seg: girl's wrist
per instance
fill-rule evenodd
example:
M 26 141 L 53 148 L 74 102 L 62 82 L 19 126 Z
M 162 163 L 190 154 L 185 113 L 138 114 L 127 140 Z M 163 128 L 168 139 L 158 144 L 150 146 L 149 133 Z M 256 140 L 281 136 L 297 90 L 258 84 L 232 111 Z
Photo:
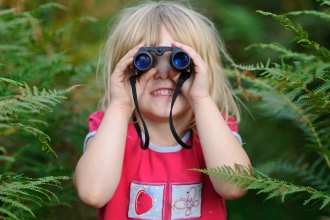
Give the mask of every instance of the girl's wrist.
M 118 115 L 126 116 L 127 120 L 128 121 L 129 121 L 133 113 L 134 109 L 132 106 L 123 104 L 121 103 L 114 102 L 110 102 L 110 103 L 106 111 L 111 111 L 113 115 L 114 114 Z
M 191 100 L 190 103 L 193 110 L 194 112 L 196 108 L 205 107 L 213 103 L 214 105 L 214 103 L 213 99 L 209 96 L 204 96 L 206 97 L 202 97 Z

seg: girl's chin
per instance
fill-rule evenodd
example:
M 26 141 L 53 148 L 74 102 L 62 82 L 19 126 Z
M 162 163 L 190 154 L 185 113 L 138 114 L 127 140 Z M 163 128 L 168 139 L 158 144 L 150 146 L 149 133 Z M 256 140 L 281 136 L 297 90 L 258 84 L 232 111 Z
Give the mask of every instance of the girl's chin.
M 148 113 L 145 112 L 143 113 L 142 114 L 144 118 L 148 118 L 152 120 L 167 121 L 169 120 L 169 114 L 171 113 L 167 112 L 169 113 L 161 113 L 163 114 L 157 113 L 158 114 L 148 112 Z

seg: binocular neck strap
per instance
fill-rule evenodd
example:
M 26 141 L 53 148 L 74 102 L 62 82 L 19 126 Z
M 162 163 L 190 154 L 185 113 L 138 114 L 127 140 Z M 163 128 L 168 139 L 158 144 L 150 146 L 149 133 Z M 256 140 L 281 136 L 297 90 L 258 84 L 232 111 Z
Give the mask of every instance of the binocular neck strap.
M 142 133 L 138 123 L 134 123 L 134 125 L 140 138 L 140 147 L 144 150 L 146 150 L 148 148 L 149 144 L 149 134 L 147 128 L 147 127 L 141 114 L 139 108 L 137 96 L 136 89 L 136 81 L 139 76 L 140 78 L 140 74 L 130 77 L 130 83 L 132 88 L 132 92 L 133 98 L 137 113 L 138 113 L 143 125 L 144 130 L 145 134 L 145 141 L 143 145 L 142 137 Z
M 172 115 L 172 111 L 174 104 L 175 101 L 179 93 L 184 82 L 189 78 L 191 74 L 188 72 L 181 72 L 181 74 L 179 78 L 175 89 L 173 94 L 169 119 L 171 131 L 176 141 L 184 148 L 189 149 L 192 147 L 193 141 L 193 130 L 189 128 L 190 134 L 190 141 L 191 145 L 188 145 L 182 141 L 180 137 L 175 130 Z M 145 141 L 143 145 L 142 137 L 142 133 L 138 123 L 134 123 L 134 125 L 140 138 L 140 146 L 144 151 L 148 148 L 150 140 L 148 130 L 143 118 L 140 112 L 138 102 L 136 90 L 136 81 L 140 76 L 140 74 L 130 77 L 130 82 L 132 89 L 132 93 L 134 102 L 136 109 L 137 112 L 140 118 L 143 125 L 145 136 Z
M 172 115 L 172 110 L 176 99 L 180 92 L 182 86 L 185 81 L 190 78 L 191 73 L 187 72 L 181 72 L 181 74 L 179 78 L 175 89 L 172 98 L 171 107 L 169 119 L 170 127 L 172 133 L 176 141 L 184 148 L 189 149 L 192 147 L 193 141 L 193 131 L 191 128 L 189 129 L 190 133 L 190 141 L 191 145 L 188 145 L 182 141 L 180 137 L 177 133 L 174 127 L 174 125 Z

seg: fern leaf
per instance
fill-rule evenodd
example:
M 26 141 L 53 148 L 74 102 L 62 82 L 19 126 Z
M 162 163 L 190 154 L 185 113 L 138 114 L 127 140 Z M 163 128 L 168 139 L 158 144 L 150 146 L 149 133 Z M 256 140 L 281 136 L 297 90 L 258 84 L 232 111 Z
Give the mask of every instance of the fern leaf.
M 13 207 L 18 208 L 30 213 L 34 218 L 35 216 L 31 209 L 21 203 L 16 201 L 12 199 L 9 199 L 6 195 L 6 197 L 1 196 L 1 193 L 0 196 L 0 201 L 3 201 L 1 202 L 6 203 Z
M 321 5 L 326 5 L 330 6 L 330 1 L 328 0 L 317 0 L 317 2 L 321 2 L 322 3 L 319 5 L 323 6 Z
M 326 199 L 324 199 L 322 204 L 320 208 L 320 211 L 322 209 L 330 203 L 330 198 Z
M 330 195 L 316 190 L 310 187 L 298 186 L 285 181 L 280 181 L 269 177 L 265 174 L 257 170 L 252 167 L 248 168 L 242 166 L 240 167 L 246 171 L 244 172 L 228 168 L 228 166 L 224 166 L 216 169 L 190 169 L 192 170 L 201 172 L 218 178 L 224 181 L 229 182 L 233 179 L 240 181 L 240 186 L 243 181 L 244 185 L 248 185 L 243 190 L 258 190 L 257 194 L 263 193 L 267 193 L 268 195 L 265 200 L 267 200 L 276 197 L 281 196 L 283 201 L 286 196 L 296 193 L 310 193 L 310 198 L 304 201 L 304 205 L 309 203 L 314 200 L 323 200 L 322 208 L 329 203 Z M 228 178 L 228 174 L 230 174 L 231 178 Z M 254 175 L 250 174 L 254 173 Z
M 39 6 L 37 9 L 26 12 L 21 13 L 24 15 L 29 15 L 27 16 L 38 14 L 36 13 L 45 12 L 47 10 L 54 8 L 57 8 L 63 10 L 67 10 L 67 7 L 64 6 L 60 4 L 53 2 L 49 2 L 51 3 L 47 3 Z
M 274 51 L 279 52 L 281 53 L 281 57 L 283 58 L 290 59 L 288 58 L 302 60 L 308 61 L 317 59 L 317 57 L 312 55 L 308 55 L 303 53 L 292 52 L 292 51 L 286 48 L 278 43 L 274 43 L 266 44 L 258 43 L 260 44 L 253 44 L 246 48 L 244 49 L 247 50 L 253 48 L 253 47 L 263 49 L 270 49 Z M 266 67 L 268 67 L 267 64 Z
M 7 125 L 14 127 L 18 127 L 28 132 L 33 134 L 42 144 L 42 150 L 45 151 L 54 153 L 57 158 L 57 156 L 55 152 L 54 152 L 48 143 L 50 141 L 50 137 L 44 133 L 40 130 L 36 128 L 29 125 L 28 125 L 21 123 L 10 123 Z
M 54 193 L 47 189 L 43 188 L 45 186 L 51 186 L 60 187 L 61 182 L 59 181 L 71 179 L 67 177 L 54 177 L 50 176 L 36 179 L 19 176 L 13 176 L 15 177 L 8 176 L 4 176 L 0 175 L 0 201 L 9 205 L 13 207 L 18 208 L 30 213 L 34 217 L 34 213 L 26 205 L 22 203 L 22 200 L 31 201 L 35 203 L 41 205 L 34 198 L 39 199 L 37 200 L 44 201 L 41 197 L 42 195 L 50 200 L 53 196 L 58 202 L 58 199 Z M 17 201 L 17 197 L 21 198 Z
M 13 80 L 5 78 L 1 78 L 0 76 L 0 82 L 4 84 L 4 83 L 8 83 L 16 86 L 22 86 L 23 84 Z
M 326 13 L 310 10 L 306 10 L 302 11 L 298 11 L 290 12 L 282 15 L 288 16 L 286 15 L 295 15 L 293 16 L 302 15 L 311 15 L 322 19 L 326 21 L 330 22 L 330 15 L 326 14 Z
M 317 94 L 320 93 L 324 93 L 328 91 L 329 89 L 330 91 L 330 81 L 328 81 L 319 86 L 315 89 L 314 88 L 313 93 Z
M 88 21 L 89 22 L 96 22 L 96 19 L 92 17 L 81 17 L 76 19 L 75 19 L 69 23 L 64 26 L 60 28 L 55 31 L 55 35 L 58 36 L 62 35 L 65 31 L 70 30 L 72 30 L 72 27 L 82 22 Z
M 15 11 L 16 10 L 12 8 L 10 9 L 0 10 L 0 16 L 4 16 L 9 14 L 13 14 Z
M 4 155 L 0 155 L 0 161 L 11 162 L 15 162 L 15 159 L 13 157 Z
M 1 207 L 0 208 L 0 213 L 2 213 L 15 220 L 19 220 L 19 218 L 15 215 L 13 214 L 9 211 Z M 1 217 L 0 215 L 0 219 L 4 219 L 8 217 Z

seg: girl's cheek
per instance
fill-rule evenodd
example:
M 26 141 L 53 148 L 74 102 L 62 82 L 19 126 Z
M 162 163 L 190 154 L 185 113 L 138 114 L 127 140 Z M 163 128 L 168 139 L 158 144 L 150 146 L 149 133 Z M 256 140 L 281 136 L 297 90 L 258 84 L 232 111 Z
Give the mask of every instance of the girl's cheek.
M 179 72 L 172 68 L 169 70 L 169 75 L 168 73 L 169 77 L 170 78 L 176 80 L 178 77 L 179 79 L 180 73 Z

